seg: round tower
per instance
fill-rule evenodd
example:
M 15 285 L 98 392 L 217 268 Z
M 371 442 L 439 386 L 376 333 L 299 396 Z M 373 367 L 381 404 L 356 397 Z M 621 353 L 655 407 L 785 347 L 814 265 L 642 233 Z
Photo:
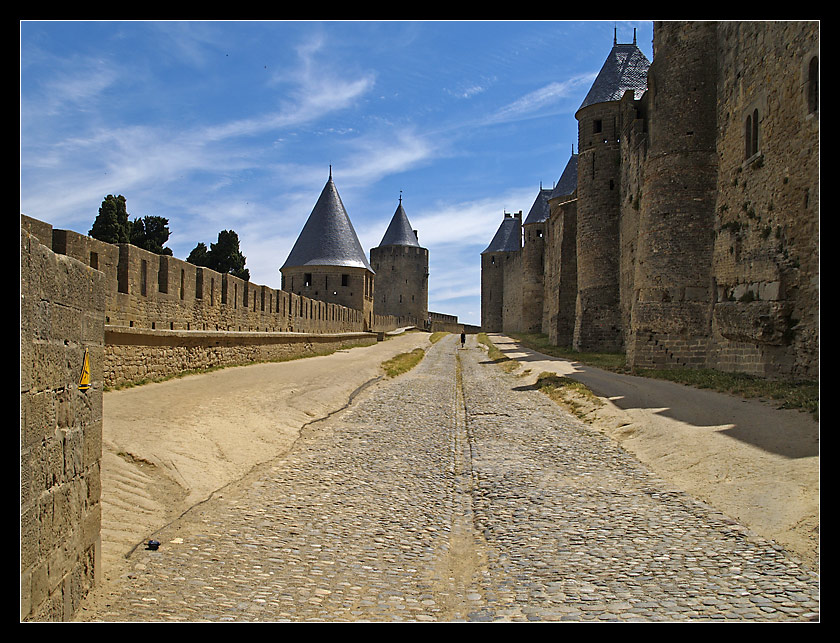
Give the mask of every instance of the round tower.
M 509 262 L 517 258 L 521 250 L 521 213 L 511 214 L 506 212 L 503 220 L 489 245 L 481 254 L 481 327 L 484 332 L 502 332 L 504 328 L 504 319 L 506 294 L 505 269 Z M 508 299 L 514 299 L 518 293 L 508 293 Z
M 362 311 L 366 330 L 373 327 L 374 274 L 360 243 L 334 183 L 330 169 L 329 178 L 286 261 L 280 269 L 282 273 L 282 289 L 306 297 Z
M 649 143 L 643 179 L 634 283 L 635 295 L 632 308 L 627 350 L 628 364 L 642 367 L 705 366 L 713 298 L 712 257 L 714 244 L 715 200 L 717 181 L 717 58 L 716 27 L 714 22 L 656 23 L 654 43 L 655 58 L 650 67 L 648 85 Z
M 428 250 L 420 246 L 417 233 L 411 226 L 404 209 L 400 198 L 398 206 L 379 246 L 370 250 L 370 263 L 376 274 L 376 295 L 374 301 L 374 312 L 378 315 L 392 315 L 398 317 L 407 317 L 413 319 L 415 324 L 424 328 L 428 319 L 428 291 L 429 257 Z
M 635 35 L 633 44 L 620 44 L 614 39 L 613 48 L 575 116 L 578 121 L 577 246 L 578 291 L 573 346 L 578 350 L 616 351 L 624 348 L 620 307 L 619 257 L 620 167 L 620 100 L 626 91 L 632 91 L 637 99 L 645 90 L 649 62 L 636 44 Z

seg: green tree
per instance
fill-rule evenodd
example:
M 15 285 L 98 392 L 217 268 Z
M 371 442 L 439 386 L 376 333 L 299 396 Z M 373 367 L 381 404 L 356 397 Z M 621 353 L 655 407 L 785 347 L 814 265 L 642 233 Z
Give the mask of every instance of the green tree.
M 103 201 L 92 227 L 88 234 L 92 237 L 108 243 L 130 243 L 131 226 L 128 216 L 125 197 L 108 195 Z
M 223 230 L 218 235 L 217 243 L 211 243 L 209 251 L 203 242 L 198 243 L 187 258 L 188 263 L 203 266 L 224 274 L 230 274 L 245 280 L 250 280 L 249 270 L 245 268 L 246 258 L 240 250 L 238 234 L 232 230 Z
M 142 219 L 138 218 L 134 219 L 131 225 L 130 236 L 130 243 L 137 246 L 160 255 L 171 255 L 173 254 L 171 249 L 164 247 L 170 236 L 170 231 L 168 227 L 168 219 L 158 216 L 147 216 Z
M 196 265 L 204 267 L 209 267 L 207 255 L 208 252 L 206 244 L 200 242 L 190 253 L 187 258 L 187 262 Z

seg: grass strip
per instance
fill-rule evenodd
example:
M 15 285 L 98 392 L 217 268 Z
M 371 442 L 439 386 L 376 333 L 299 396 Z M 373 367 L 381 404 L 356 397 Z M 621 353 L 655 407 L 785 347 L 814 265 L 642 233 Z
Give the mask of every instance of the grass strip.
M 426 352 L 421 348 L 416 348 L 410 352 L 399 354 L 381 364 L 387 376 L 392 378 L 409 371 L 417 365 L 423 358 Z
M 557 403 L 563 406 L 580 419 L 584 420 L 591 410 L 599 408 L 604 405 L 603 401 L 584 384 L 573 379 L 550 372 L 544 372 L 539 375 L 535 384 L 536 388 Z
M 477 341 L 487 347 L 489 360 L 498 365 L 506 372 L 510 373 L 516 370 L 520 367 L 520 363 L 504 355 L 489 338 L 486 333 L 478 333 L 477 337 Z
M 616 353 L 588 353 L 551 345 L 546 335 L 531 333 L 507 333 L 526 347 L 548 355 L 571 360 L 617 373 L 631 373 L 637 376 L 666 380 L 697 388 L 709 389 L 742 397 L 772 400 L 783 409 L 797 409 L 811 414 L 815 420 L 819 420 L 819 383 L 815 381 L 788 381 L 774 380 L 743 373 L 726 372 L 713 369 L 692 369 L 686 368 L 630 370 L 626 364 L 625 355 Z

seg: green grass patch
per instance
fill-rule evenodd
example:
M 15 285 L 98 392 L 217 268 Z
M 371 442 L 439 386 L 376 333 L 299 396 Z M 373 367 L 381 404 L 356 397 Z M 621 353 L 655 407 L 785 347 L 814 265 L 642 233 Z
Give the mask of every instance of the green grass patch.
M 504 371 L 509 373 L 517 370 L 520 366 L 519 362 L 504 355 L 489 338 L 486 333 L 478 333 L 477 337 L 477 341 L 487 347 L 488 355 L 489 359 L 494 363 L 499 365 Z
M 392 358 L 382 363 L 382 367 L 388 377 L 393 378 L 410 370 L 416 366 L 423 358 L 426 352 L 421 348 L 417 348 L 410 352 L 399 354 Z
M 711 369 L 682 369 L 641 369 L 633 373 L 636 375 L 671 381 L 689 386 L 723 392 L 745 398 L 754 398 L 772 400 L 782 409 L 796 409 L 811 413 L 814 418 L 818 420 L 819 408 L 819 382 L 806 381 L 792 382 L 766 379 L 751 374 L 724 372 Z
M 710 369 L 673 368 L 669 369 L 637 369 L 631 373 L 639 376 L 671 381 L 693 387 L 713 390 L 747 398 L 770 399 L 779 404 L 779 408 L 796 409 L 812 414 L 818 420 L 819 402 L 819 383 L 812 381 L 789 382 L 769 379 L 747 374 L 726 372 Z M 524 346 L 547 355 L 575 361 L 616 373 L 630 373 L 624 354 L 578 352 L 566 347 L 551 346 L 545 334 L 507 333 Z
M 445 336 L 449 335 L 451 333 L 445 332 L 435 332 L 430 335 L 429 339 L 432 344 L 436 343 L 437 342 Z
M 527 347 L 547 355 L 579 362 L 613 372 L 627 373 L 625 353 L 589 352 L 580 352 L 567 347 L 560 347 L 552 345 L 549 341 L 547 335 L 539 333 L 505 333 Z

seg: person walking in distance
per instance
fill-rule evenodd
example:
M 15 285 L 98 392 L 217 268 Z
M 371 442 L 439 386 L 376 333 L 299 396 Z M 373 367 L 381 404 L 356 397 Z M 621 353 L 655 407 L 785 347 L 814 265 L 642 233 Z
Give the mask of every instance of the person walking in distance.
M 460 333 L 461 348 L 464 348 L 465 342 L 465 332 Z

